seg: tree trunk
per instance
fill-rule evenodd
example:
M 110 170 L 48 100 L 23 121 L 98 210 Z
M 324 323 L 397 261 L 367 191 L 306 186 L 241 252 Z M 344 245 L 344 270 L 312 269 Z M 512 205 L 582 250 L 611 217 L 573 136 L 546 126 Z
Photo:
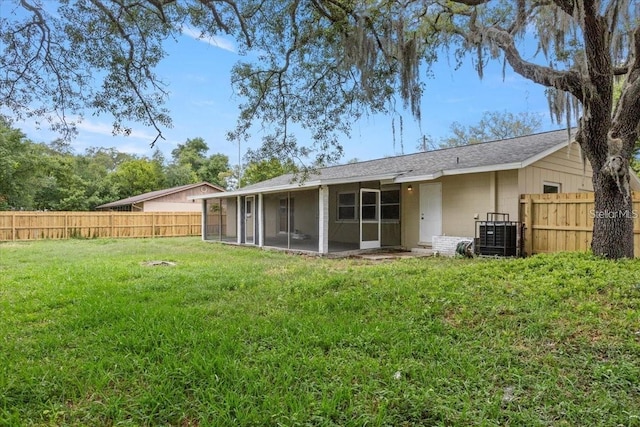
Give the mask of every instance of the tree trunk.
M 594 217 L 594 224 L 592 246 L 592 252 L 596 255 L 612 259 L 625 258 L 634 258 L 633 219 L 638 213 L 633 210 L 631 195 L 626 195 L 619 189 L 617 184 L 609 174 L 594 171 L 593 183 L 595 194 L 595 204 L 594 211 L 589 213 Z

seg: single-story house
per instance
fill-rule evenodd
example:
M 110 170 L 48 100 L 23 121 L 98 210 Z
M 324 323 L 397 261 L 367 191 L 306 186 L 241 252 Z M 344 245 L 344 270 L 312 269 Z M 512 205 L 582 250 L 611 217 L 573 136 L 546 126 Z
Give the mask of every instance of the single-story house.
M 530 193 L 593 192 L 591 167 L 583 162 L 579 146 L 575 143 L 569 144 L 566 129 L 497 141 L 322 168 L 303 180 L 297 180 L 295 175 L 288 174 L 233 191 L 194 196 L 203 201 L 203 239 L 266 247 L 327 253 L 385 247 L 401 247 L 407 249 L 431 247 L 438 236 L 456 236 L 472 239 L 476 234 L 476 221 L 493 212 L 508 214 L 511 221 L 518 221 L 520 195 Z M 640 190 L 640 183 L 633 173 L 632 188 Z
M 146 193 L 97 206 L 95 210 L 108 211 L 158 212 L 199 212 L 202 205 L 191 197 L 195 196 L 200 196 L 213 194 L 226 191 L 222 187 L 206 182 L 199 182 Z

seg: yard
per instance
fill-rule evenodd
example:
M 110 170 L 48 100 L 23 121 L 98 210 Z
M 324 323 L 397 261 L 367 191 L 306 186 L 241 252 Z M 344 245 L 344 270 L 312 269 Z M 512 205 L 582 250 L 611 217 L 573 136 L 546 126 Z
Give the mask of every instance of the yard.
M 75 426 L 93 425 L 252 426 L 413 426 L 417 425 L 640 426 L 640 261 L 607 262 L 584 254 L 563 254 L 512 260 L 418 258 L 379 262 L 354 259 L 323 259 L 201 242 L 198 238 L 45 241 L 0 244 L 0 425 Z M 148 261 L 170 261 L 176 265 L 151 265 Z

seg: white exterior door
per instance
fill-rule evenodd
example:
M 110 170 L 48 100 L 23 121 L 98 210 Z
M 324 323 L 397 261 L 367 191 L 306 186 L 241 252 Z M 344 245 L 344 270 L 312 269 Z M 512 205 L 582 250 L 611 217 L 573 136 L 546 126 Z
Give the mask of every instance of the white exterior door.
M 245 199 L 245 208 L 244 212 L 245 216 L 245 244 L 254 244 L 255 242 L 254 236 L 255 232 L 255 215 L 254 196 L 247 196 Z
M 441 183 L 420 184 L 420 227 L 419 244 L 431 244 L 433 236 L 442 235 L 442 188 Z
M 381 224 L 380 221 L 380 190 L 374 189 L 360 189 L 360 249 L 371 249 L 380 247 Z

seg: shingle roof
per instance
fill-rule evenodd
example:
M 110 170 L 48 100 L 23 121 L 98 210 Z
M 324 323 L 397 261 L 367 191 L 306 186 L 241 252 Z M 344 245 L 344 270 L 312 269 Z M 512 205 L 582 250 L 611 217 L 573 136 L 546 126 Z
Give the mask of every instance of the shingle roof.
M 224 192 L 223 188 L 207 182 L 199 182 L 201 183 L 188 184 L 167 189 L 159 190 L 146 193 L 112 202 L 97 206 L 96 209 L 119 207 L 151 200 L 193 188 L 196 188 L 203 185 L 208 186 L 221 192 Z
M 308 177 L 306 181 L 348 181 L 355 178 L 365 180 L 369 177 L 385 175 L 392 175 L 396 183 L 437 177 L 447 172 L 456 171 L 460 173 L 471 173 L 474 169 L 495 167 L 495 170 L 516 168 L 523 163 L 554 150 L 567 143 L 568 138 L 566 129 L 495 141 L 418 153 L 329 167 L 319 169 Z M 252 190 L 258 191 L 290 184 L 295 180 L 295 175 L 287 174 L 242 188 L 242 192 Z

